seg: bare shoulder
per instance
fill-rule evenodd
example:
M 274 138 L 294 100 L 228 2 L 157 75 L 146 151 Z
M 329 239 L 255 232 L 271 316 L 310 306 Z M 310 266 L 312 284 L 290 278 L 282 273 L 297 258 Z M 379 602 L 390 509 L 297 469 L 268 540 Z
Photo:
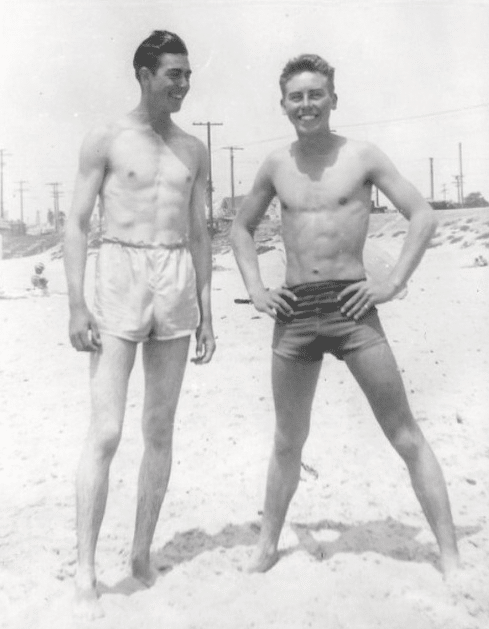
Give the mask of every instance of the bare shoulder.
M 174 140 L 184 147 L 190 150 L 200 158 L 207 156 L 207 149 L 204 143 L 200 139 L 193 135 L 185 131 L 179 127 L 175 125 L 173 132 L 173 136 Z
M 121 127 L 120 122 L 110 122 L 98 125 L 92 128 L 86 135 L 83 141 L 81 149 L 81 158 L 87 160 L 107 160 L 109 155 L 111 144 L 120 131 Z
M 266 161 L 269 165 L 273 167 L 278 165 L 291 159 L 293 149 L 293 145 L 289 144 L 278 148 L 274 150 L 267 156 Z
M 374 167 L 389 163 L 390 161 L 386 154 L 377 146 L 371 142 L 365 141 L 347 139 L 346 145 L 350 151 L 354 152 L 366 165 Z
M 289 145 L 274 150 L 266 156 L 259 170 L 259 175 L 264 178 L 268 178 L 272 181 L 275 174 L 279 168 L 289 162 L 291 158 L 291 146 Z
M 208 170 L 208 153 L 207 148 L 203 142 L 198 138 L 175 125 L 173 129 L 172 138 L 175 148 L 186 156 L 186 160 L 189 165 L 191 164 L 195 171 L 202 176 L 207 176 Z

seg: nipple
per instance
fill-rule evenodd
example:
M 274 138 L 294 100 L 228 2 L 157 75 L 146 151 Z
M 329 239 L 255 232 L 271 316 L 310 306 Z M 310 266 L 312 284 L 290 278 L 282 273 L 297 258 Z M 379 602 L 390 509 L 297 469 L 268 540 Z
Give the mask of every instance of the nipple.
M 318 274 L 319 273 L 319 269 L 317 268 L 313 268 L 312 271 L 314 274 Z

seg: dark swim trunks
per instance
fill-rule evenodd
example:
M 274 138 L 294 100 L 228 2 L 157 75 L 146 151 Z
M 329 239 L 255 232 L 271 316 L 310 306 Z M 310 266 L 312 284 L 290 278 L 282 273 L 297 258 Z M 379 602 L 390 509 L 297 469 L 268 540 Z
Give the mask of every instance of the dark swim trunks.
M 361 280 L 329 280 L 288 287 L 297 296 L 297 301 L 290 304 L 294 309 L 294 313 L 287 317 L 279 315 L 275 324 L 272 347 L 275 354 L 284 358 L 308 362 L 321 361 L 324 353 L 330 353 L 342 361 L 346 354 L 364 349 L 379 344 L 388 344 L 374 305 L 357 321 L 341 313 L 340 308 L 348 299 L 338 302 L 338 295 L 344 288 Z

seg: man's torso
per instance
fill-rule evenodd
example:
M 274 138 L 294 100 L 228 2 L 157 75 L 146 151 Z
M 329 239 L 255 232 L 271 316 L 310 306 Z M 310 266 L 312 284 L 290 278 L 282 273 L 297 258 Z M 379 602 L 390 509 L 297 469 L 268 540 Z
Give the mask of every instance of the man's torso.
M 189 216 L 193 186 L 199 169 L 199 162 L 195 139 L 175 127 L 170 136 L 164 140 L 149 126 L 135 120 L 129 115 L 111 128 L 108 149 L 108 169 L 99 193 L 106 220 L 107 236 L 126 241 L 152 243 L 171 243 L 186 239 L 188 234 Z
M 371 184 L 368 178 L 368 159 L 363 145 L 339 137 L 334 148 L 325 155 L 312 158 L 302 155 L 296 143 L 274 155 L 272 181 L 281 204 L 283 236 L 287 257 L 286 281 L 290 285 L 332 279 L 354 279 L 364 277 L 362 254 L 367 232 L 371 201 Z

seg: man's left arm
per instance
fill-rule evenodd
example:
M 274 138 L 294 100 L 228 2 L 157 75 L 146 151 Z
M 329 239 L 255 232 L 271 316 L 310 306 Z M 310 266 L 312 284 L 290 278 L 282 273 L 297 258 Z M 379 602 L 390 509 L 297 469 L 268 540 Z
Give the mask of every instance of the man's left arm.
M 196 357 L 192 361 L 199 364 L 209 363 L 215 350 L 215 342 L 212 325 L 211 296 L 212 254 L 211 241 L 208 232 L 205 211 L 205 197 L 208 171 L 207 156 L 204 146 L 199 143 L 198 148 L 199 159 L 197 176 L 193 188 L 190 202 L 189 235 L 189 245 L 196 274 L 197 296 L 200 313 L 200 321 L 196 334 L 197 345 L 196 350 Z
M 436 230 L 437 225 L 434 210 L 415 187 L 401 175 L 388 157 L 375 147 L 370 147 L 368 160 L 370 181 L 379 188 L 409 222 L 407 233 L 398 259 L 387 278 L 383 281 L 367 280 L 358 291 L 344 306 L 344 312 L 350 316 L 357 318 L 372 306 L 379 303 L 383 303 L 390 300 L 405 287 L 409 279 L 420 262 Z
M 373 182 L 386 196 L 409 222 L 407 234 L 399 257 L 389 276 L 389 280 L 395 288 L 396 293 L 404 287 L 421 260 L 436 230 L 437 222 L 434 210 L 415 187 L 401 175 L 390 161 L 381 153 L 377 159 L 378 165 L 374 173 Z

